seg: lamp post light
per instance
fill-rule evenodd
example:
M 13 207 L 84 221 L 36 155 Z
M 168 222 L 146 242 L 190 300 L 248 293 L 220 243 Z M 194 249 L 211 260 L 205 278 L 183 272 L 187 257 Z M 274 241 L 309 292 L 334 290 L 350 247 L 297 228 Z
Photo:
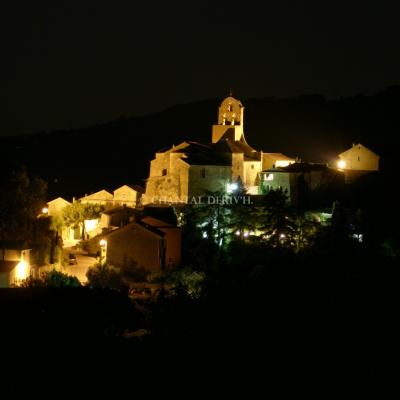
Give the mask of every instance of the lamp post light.
M 339 170 L 342 170 L 346 168 L 346 161 L 342 160 L 340 160 L 337 162 L 337 166 Z
M 101 239 L 99 243 L 100 245 L 101 250 L 100 255 L 100 265 L 104 265 L 106 261 L 107 247 L 107 242 L 105 239 Z

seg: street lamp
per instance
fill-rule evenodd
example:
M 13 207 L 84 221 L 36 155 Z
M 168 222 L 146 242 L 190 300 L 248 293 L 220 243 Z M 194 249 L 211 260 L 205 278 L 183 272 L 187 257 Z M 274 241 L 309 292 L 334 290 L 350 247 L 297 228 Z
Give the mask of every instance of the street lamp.
M 339 160 L 337 163 L 338 169 L 342 170 L 346 168 L 346 161 L 342 160 Z
M 238 191 L 238 184 L 234 182 L 232 183 L 228 183 L 227 186 L 227 193 L 232 193 L 236 191 L 237 189 Z
M 107 241 L 105 239 L 101 239 L 99 243 L 101 248 L 100 257 L 100 263 L 101 265 L 105 263 L 106 259 L 107 247 Z M 104 259 L 104 263 L 103 261 Z

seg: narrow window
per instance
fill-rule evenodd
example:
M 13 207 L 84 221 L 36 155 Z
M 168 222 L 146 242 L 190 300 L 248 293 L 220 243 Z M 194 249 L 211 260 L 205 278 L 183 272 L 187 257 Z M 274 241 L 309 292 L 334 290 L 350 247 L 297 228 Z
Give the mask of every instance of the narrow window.
M 254 169 L 254 164 L 252 164 L 251 167 L 251 169 Z
M 165 176 L 167 173 L 167 169 L 163 169 L 162 172 L 162 176 Z
M 360 156 L 358 156 L 358 161 L 360 161 Z
M 203 178 L 207 177 L 206 176 L 206 169 L 204 168 L 202 169 L 201 169 L 200 173 L 200 177 Z

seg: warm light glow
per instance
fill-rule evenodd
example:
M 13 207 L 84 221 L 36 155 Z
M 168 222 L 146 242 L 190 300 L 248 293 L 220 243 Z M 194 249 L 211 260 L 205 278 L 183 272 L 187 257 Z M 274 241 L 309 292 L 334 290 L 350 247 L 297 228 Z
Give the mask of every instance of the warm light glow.
M 245 236 L 243 237 L 248 237 L 249 236 L 249 232 L 247 231 L 245 231 L 243 235 Z
M 107 243 L 108 242 L 104 239 L 101 239 L 99 243 L 101 247 L 105 247 Z
M 21 260 L 16 266 L 15 277 L 17 280 L 22 280 L 26 279 L 29 275 L 29 266 L 25 261 Z
M 45 208 L 42 208 L 42 214 L 48 214 L 49 211 L 47 207 L 43 207 Z
M 287 236 L 286 235 L 282 233 L 281 235 L 280 233 L 280 238 L 283 239 Z
M 238 184 L 236 183 L 231 183 L 227 185 L 227 193 L 231 193 L 237 190 L 238 188 Z
M 93 219 L 91 220 L 86 220 L 84 221 L 85 225 L 85 229 L 88 233 L 94 230 L 98 227 L 98 219 Z
M 346 167 L 346 162 L 343 160 L 339 160 L 337 163 L 338 168 L 341 169 L 345 169 Z
M 276 160 L 275 166 L 278 167 L 285 167 L 293 163 L 293 161 L 283 160 Z
M 240 235 L 240 231 L 239 230 L 234 233 L 238 236 Z

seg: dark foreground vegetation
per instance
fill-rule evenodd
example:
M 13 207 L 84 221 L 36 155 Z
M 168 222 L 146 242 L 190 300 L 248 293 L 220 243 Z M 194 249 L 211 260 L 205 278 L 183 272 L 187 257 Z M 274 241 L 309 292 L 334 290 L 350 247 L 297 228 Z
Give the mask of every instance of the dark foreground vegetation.
M 56 395 L 76 393 L 94 395 L 109 393 L 117 398 L 123 394 L 134 396 L 144 393 L 148 399 L 156 395 L 191 398 L 212 395 L 253 397 L 259 389 L 264 396 L 305 395 L 309 398 L 325 398 L 334 395 L 359 394 L 365 399 L 377 394 L 398 392 L 396 359 L 398 354 L 399 276 L 397 260 L 373 250 L 363 250 L 351 243 L 333 243 L 331 248 L 308 253 L 301 257 L 277 250 L 268 255 L 265 266 L 254 264 L 253 252 L 248 252 L 248 263 L 233 262 L 209 273 L 199 296 L 190 296 L 183 286 L 168 296 L 161 293 L 156 301 L 145 303 L 132 302 L 123 290 L 98 290 L 85 287 L 5 289 L 0 291 L 0 301 L 2 313 L 1 336 L 3 347 L 2 376 L 15 381 L 16 391 L 28 388 L 31 393 Z

